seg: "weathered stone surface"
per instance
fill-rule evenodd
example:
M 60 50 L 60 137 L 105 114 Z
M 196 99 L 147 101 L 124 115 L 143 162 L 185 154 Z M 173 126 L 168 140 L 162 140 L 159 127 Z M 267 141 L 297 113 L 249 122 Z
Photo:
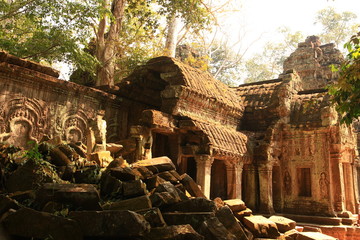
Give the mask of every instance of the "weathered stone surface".
M 134 181 L 123 182 L 122 187 L 123 185 L 123 193 L 124 197 L 128 198 L 131 197 L 135 197 L 139 196 L 144 195 L 147 193 L 146 186 L 142 181 L 143 180 L 132 180 Z
M 170 212 L 178 211 L 183 212 L 213 212 L 217 209 L 214 202 L 204 198 L 194 198 L 188 200 L 179 202 L 170 206 L 168 206 L 162 209 L 165 211 Z
M 281 235 L 280 234 L 275 223 L 264 217 L 259 215 L 254 216 L 244 217 L 243 222 L 246 227 L 257 237 L 272 238 L 276 238 Z
M 123 195 L 123 192 L 122 181 L 121 181 L 116 178 L 112 176 L 107 172 L 104 172 L 101 177 L 100 182 L 100 195 L 104 197 L 118 197 Z
M 218 240 L 236 240 L 237 238 L 236 236 L 229 232 L 219 220 L 215 217 L 207 219 L 203 222 L 200 228 L 199 233 L 205 237 L 205 239 Z
M 95 186 L 90 184 L 60 184 L 46 183 L 37 191 L 36 196 L 36 201 L 39 206 L 44 206 L 48 202 L 52 201 L 70 205 L 72 209 L 95 210 L 101 210 L 99 203 L 100 199 L 99 194 Z
M 296 239 L 299 232 L 300 231 L 295 230 L 297 229 L 292 229 L 290 230 L 285 232 L 284 235 L 284 236 L 289 237 L 292 239 Z
M 172 194 L 168 192 L 155 192 L 150 196 L 151 202 L 154 207 L 159 207 L 163 208 L 167 206 L 172 205 L 182 200 L 178 197 L 180 196 L 175 196 Z
M 111 155 L 110 151 L 97 151 L 99 152 L 91 153 L 90 157 L 90 161 L 96 162 L 99 166 L 103 167 L 107 167 L 109 164 L 109 163 L 113 161 L 113 159 Z
M 139 178 L 136 173 L 133 172 L 131 168 L 127 167 L 115 167 L 117 168 L 112 168 L 108 170 L 110 174 L 111 175 L 116 178 L 122 181 L 128 181 L 135 180 L 139 179 Z
M 296 222 L 290 219 L 280 216 L 272 216 L 268 219 L 276 223 L 277 227 L 279 231 L 279 232 L 284 233 L 290 230 L 295 229 L 296 223 Z
M 8 192 L 24 191 L 33 189 L 37 189 L 41 184 L 53 182 L 61 182 L 61 180 L 55 172 L 45 164 L 41 164 L 41 162 L 33 160 L 28 160 L 25 164 L 21 166 L 14 172 L 10 176 L 6 181 L 5 186 Z
M 93 237 L 116 237 L 121 238 L 138 237 L 143 236 L 150 231 L 150 225 L 143 216 L 134 212 L 128 211 L 78 211 L 74 212 L 70 212 L 69 217 L 73 219 L 79 223 L 81 231 L 83 232 L 84 236 Z
M 155 192 L 159 192 L 159 193 L 163 192 L 167 192 L 171 194 L 177 201 L 186 200 L 188 200 L 187 196 L 180 190 L 174 186 L 174 185 L 169 182 L 165 182 L 160 184 L 156 187 Z
M 67 155 L 58 147 L 54 147 L 53 149 L 52 147 L 50 151 L 51 163 L 57 166 L 65 166 L 71 164 L 71 161 Z
M 246 206 L 244 202 L 240 199 L 232 199 L 228 200 L 224 200 L 225 205 L 229 206 L 230 209 L 234 212 L 239 212 L 245 210 L 246 210 Z
M 107 143 L 106 146 L 106 151 L 109 151 L 112 155 L 116 155 L 119 151 L 123 149 L 123 146 L 120 144 L 111 143 Z
M 150 198 L 147 196 L 142 196 L 130 199 L 107 203 L 101 206 L 105 210 L 127 210 L 134 211 L 152 208 L 152 206 Z
M 163 215 L 165 222 L 169 225 L 182 225 L 189 224 L 197 231 L 198 231 L 202 223 L 206 220 L 212 217 L 215 217 L 215 214 L 212 212 L 166 212 L 168 213 L 163 213 Z
M 296 240 L 336 240 L 336 238 L 330 236 L 317 232 L 301 232 L 299 233 L 298 234 Z
M 217 210 L 215 214 L 216 214 L 216 216 L 219 220 L 224 226 L 228 231 L 235 235 L 238 240 L 246 240 L 247 238 L 246 234 L 242 227 L 240 222 L 237 221 L 233 214 L 231 210 L 228 206 L 224 206 Z
M 153 176 L 149 178 L 144 180 L 144 181 L 146 184 L 147 189 L 150 190 L 151 190 L 155 188 L 166 181 L 158 176 Z
M 66 239 L 73 240 L 79 240 L 83 239 L 79 226 L 75 221 L 67 218 L 59 217 L 49 213 L 41 212 L 36 211 L 28 208 L 22 208 L 20 209 L 9 213 L 4 219 L 2 223 L 6 231 L 10 234 L 16 236 L 31 238 L 38 238 L 45 239 L 50 237 L 55 240 L 62 240 Z
M 133 169 L 135 169 L 142 175 L 142 179 L 147 179 L 152 177 L 153 175 L 153 173 L 147 168 L 143 166 L 139 166 L 135 168 Z
M 132 164 L 133 167 L 137 167 L 142 166 L 146 167 L 151 171 L 154 173 L 158 173 L 166 171 L 175 170 L 175 166 L 171 160 L 167 157 L 162 157 L 154 158 L 146 160 L 142 160 Z
M 199 234 L 189 225 L 173 225 L 175 226 L 171 226 L 159 228 L 152 228 L 150 233 L 147 235 L 148 239 L 157 240 L 204 240 L 204 237 Z
M 140 210 L 135 211 L 135 212 L 144 216 L 145 220 L 149 222 L 152 228 L 158 227 L 162 227 L 166 226 L 166 224 L 164 220 L 163 215 L 159 209 L 155 207 L 155 208 Z
M 198 185 L 196 183 L 190 176 L 185 173 L 186 174 L 181 175 L 181 182 L 185 188 L 190 194 L 191 196 L 195 197 L 199 197 L 206 198 L 204 194 L 200 189 Z
M 238 212 L 234 212 L 234 216 L 239 220 L 241 221 L 245 216 L 251 216 L 252 214 L 252 210 L 248 208 L 245 209 L 245 210 Z
M 176 177 L 173 172 L 176 172 L 173 170 L 171 171 L 167 171 L 159 173 L 158 176 L 165 180 L 166 181 L 168 181 L 174 183 L 178 182 L 180 179 L 180 177 L 177 173 Z
M 305 225 L 304 227 L 303 225 L 303 232 L 317 232 L 322 233 L 322 232 L 321 228 L 318 227 Z

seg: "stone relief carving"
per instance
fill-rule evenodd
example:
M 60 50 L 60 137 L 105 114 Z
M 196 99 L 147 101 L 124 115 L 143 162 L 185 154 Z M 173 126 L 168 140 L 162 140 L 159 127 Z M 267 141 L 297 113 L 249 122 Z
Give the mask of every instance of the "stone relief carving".
M 320 187 L 320 193 L 321 199 L 323 199 L 328 198 L 329 194 L 329 182 L 327 178 L 327 174 L 324 172 L 323 171 L 320 175 L 319 183 Z
M 284 173 L 284 183 L 285 191 L 286 195 L 291 195 L 291 176 L 288 170 L 287 169 Z
M 35 99 L 31 99 L 24 97 L 15 97 L 5 102 L 0 111 L 0 141 L 5 141 L 16 146 L 27 148 L 29 147 L 28 142 L 32 141 L 38 142 L 48 130 L 47 119 L 47 114 L 48 110 L 41 102 Z

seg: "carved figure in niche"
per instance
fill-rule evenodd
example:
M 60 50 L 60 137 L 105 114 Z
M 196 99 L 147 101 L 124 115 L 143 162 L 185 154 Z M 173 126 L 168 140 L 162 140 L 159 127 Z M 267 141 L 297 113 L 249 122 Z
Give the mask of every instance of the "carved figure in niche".
M 10 144 L 27 149 L 31 147 L 31 144 L 27 144 L 32 141 L 36 143 L 36 139 L 32 137 L 32 125 L 27 120 L 23 119 L 14 119 L 10 124 L 10 131 L 9 133 L 5 133 L 0 135 L 0 139 L 1 141 L 5 141 Z
M 76 128 L 69 128 L 71 129 L 67 129 L 66 136 L 66 141 L 69 142 L 74 143 L 79 142 L 83 141 L 81 140 L 83 139 L 81 130 Z
M 285 191 L 286 195 L 291 195 L 291 176 L 288 170 L 286 170 L 284 174 L 284 181 Z
M 325 172 L 322 172 L 320 175 L 319 186 L 320 184 L 320 193 L 321 199 L 328 198 L 329 194 L 329 182 L 327 178 L 327 176 Z

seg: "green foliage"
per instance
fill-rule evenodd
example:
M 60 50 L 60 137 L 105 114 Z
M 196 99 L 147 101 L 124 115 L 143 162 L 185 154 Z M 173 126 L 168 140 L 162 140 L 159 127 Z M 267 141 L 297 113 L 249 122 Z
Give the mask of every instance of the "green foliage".
M 360 32 L 351 37 L 349 42 L 348 42 L 343 46 L 347 49 L 348 53 L 345 60 L 338 69 L 339 71 L 339 78 L 338 82 L 329 87 L 329 92 L 332 96 L 333 103 L 335 104 L 337 110 L 342 116 L 341 122 L 349 124 L 360 116 L 360 43 Z
M 322 33 L 319 36 L 323 43 L 327 43 L 334 42 L 338 47 L 342 44 L 350 37 L 352 33 L 356 32 L 358 25 L 354 20 L 357 18 L 356 14 L 349 12 L 342 12 L 340 13 L 336 12 L 334 8 L 330 7 L 329 8 L 323 9 L 318 12 L 316 17 L 315 24 L 321 24 L 323 29 Z

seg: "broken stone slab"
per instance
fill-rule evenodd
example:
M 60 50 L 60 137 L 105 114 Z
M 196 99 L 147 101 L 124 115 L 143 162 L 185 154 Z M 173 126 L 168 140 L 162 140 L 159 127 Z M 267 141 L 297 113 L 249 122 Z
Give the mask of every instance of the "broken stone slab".
M 165 156 L 161 157 L 144 160 L 139 161 L 132 164 L 133 167 L 138 167 L 142 166 L 146 167 L 155 174 L 158 173 L 166 171 L 175 170 L 176 168 L 173 162 L 168 157 Z
M 108 151 L 96 151 L 98 152 L 91 153 L 89 157 L 90 161 L 92 161 L 99 165 L 101 167 L 107 167 L 113 160 L 112 156 L 111 158 L 111 153 Z
M 189 224 L 197 231 L 200 227 L 203 222 L 208 219 L 215 216 L 214 212 L 166 212 L 168 213 L 163 213 L 163 215 L 165 222 L 169 225 L 184 225 Z
M 248 208 L 247 208 L 244 210 L 239 212 L 235 212 L 233 213 L 236 218 L 241 221 L 245 216 L 251 216 L 252 214 L 252 210 Z
M 194 180 L 187 174 L 186 173 L 182 175 L 181 174 L 181 179 L 180 181 L 188 192 L 189 192 L 191 196 L 195 197 L 199 197 L 206 198 L 206 197 Z
M 103 197 L 112 197 L 116 198 L 122 196 L 123 194 L 123 192 L 122 181 L 119 180 L 112 176 L 107 172 L 104 172 L 101 177 L 100 182 L 100 195 Z
M 143 236 L 150 231 L 150 225 L 145 219 L 142 215 L 136 213 L 131 211 L 120 211 L 115 210 L 111 211 L 75 211 L 69 213 L 69 217 L 77 222 L 80 226 L 80 228 L 84 236 L 89 237 L 109 237 L 126 238 L 139 237 Z
M 133 168 L 133 170 L 137 170 L 141 175 L 143 180 L 144 179 L 147 179 L 152 177 L 153 175 L 153 173 L 147 168 L 143 166 L 138 166 L 140 167 Z
M 215 212 L 216 216 L 219 220 L 224 226 L 228 231 L 235 235 L 238 240 L 247 240 L 247 237 L 245 232 L 243 228 L 242 227 L 241 223 L 237 221 L 237 220 L 234 216 L 231 210 L 228 206 L 225 206 L 220 208 Z
M 174 183 L 175 183 L 181 180 L 180 175 L 178 179 L 171 171 L 166 171 L 164 172 L 158 173 L 157 175 L 166 181 L 168 181 Z M 173 172 L 177 172 L 175 171 L 173 170 Z
M 108 151 L 113 155 L 115 155 L 123 149 L 123 145 L 119 144 L 111 143 L 106 143 L 106 151 Z
M 36 238 L 43 239 L 50 238 L 56 240 L 82 240 L 83 238 L 81 231 L 77 222 L 71 219 L 62 217 L 56 216 L 52 214 L 43 212 L 36 211 L 32 209 L 26 208 L 22 208 L 16 211 L 11 211 L 7 213 L 2 222 L 5 230 L 11 235 L 20 237 L 31 238 Z
M 240 199 L 231 199 L 227 200 L 224 200 L 225 205 L 229 206 L 230 209 L 234 212 L 239 212 L 245 210 L 246 210 L 246 206 L 244 202 Z
M 117 168 L 112 168 L 107 170 L 110 174 L 111 175 L 116 178 L 122 181 L 126 181 L 137 180 L 139 179 L 139 176 L 135 173 L 133 172 L 131 168 L 127 167 L 115 167 Z
M 195 198 L 179 202 L 169 206 L 167 206 L 161 209 L 165 212 L 173 212 L 177 211 L 182 212 L 214 212 L 216 209 L 215 203 L 213 201 L 203 198 Z
M 163 216 L 159 208 L 153 207 L 155 208 L 141 210 L 135 211 L 135 212 L 144 216 L 145 220 L 149 222 L 152 228 L 157 227 L 162 227 L 166 226 Z
M 165 182 L 160 184 L 156 187 L 155 192 L 160 192 L 158 193 L 165 192 L 169 192 L 175 199 L 179 199 L 178 201 L 184 200 L 188 200 L 188 197 L 181 191 L 172 184 L 169 182 Z
M 30 190 L 39 188 L 42 184 L 55 182 L 59 183 L 63 182 L 56 173 L 46 161 L 40 160 L 39 161 L 30 159 L 25 164 L 21 166 L 15 171 L 11 174 L 5 183 L 5 187 L 7 191 L 11 193 L 13 192 Z
M 80 157 L 79 153 L 78 155 L 77 153 L 72 147 L 66 144 L 61 144 L 55 147 L 57 148 L 63 152 L 71 162 L 77 161 Z
M 284 233 L 290 230 L 295 229 L 296 225 L 296 222 L 290 219 L 280 216 L 272 216 L 268 219 L 276 223 L 277 227 L 279 231 L 279 232 Z
M 149 190 L 149 191 L 155 188 L 161 184 L 167 181 L 165 181 L 165 180 L 158 176 L 153 176 L 149 178 L 144 180 L 145 184 L 146 182 L 147 190 Z
M 99 203 L 100 200 L 99 193 L 94 185 L 90 184 L 62 184 L 46 183 L 37 191 L 35 200 L 38 205 L 41 209 L 48 201 L 57 202 L 69 205 L 72 209 L 95 210 L 101 210 Z
M 123 196 L 127 198 L 131 197 L 135 197 L 140 196 L 147 194 L 146 185 L 142 180 L 135 180 L 131 181 L 125 182 L 122 183 L 123 189 Z
M 146 196 L 142 196 L 125 200 L 118 201 L 114 202 L 109 202 L 101 206 L 105 210 L 127 210 L 134 211 L 147 209 L 152 208 L 152 206 L 151 201 L 149 197 L 145 195 Z
M 321 228 L 316 227 L 312 226 L 303 226 L 303 232 L 317 232 L 322 233 L 322 232 Z
M 74 149 L 78 155 L 82 157 L 82 158 L 86 158 L 86 146 L 80 142 L 76 143 L 68 143 L 68 145 Z
M 181 200 L 179 196 L 175 196 L 172 194 L 168 192 L 154 192 L 150 197 L 151 202 L 154 207 L 161 207 L 161 208 L 165 207 L 169 205 L 172 205 L 176 203 L 181 201 Z
M 204 237 L 202 236 L 194 230 L 191 226 L 187 224 L 188 225 L 176 225 L 159 228 L 152 228 L 150 233 L 147 236 L 148 239 L 155 240 L 204 240 Z
M 206 238 L 204 239 L 221 240 L 235 240 L 237 239 L 235 235 L 228 231 L 220 221 L 215 217 L 207 219 L 203 222 L 198 232 Z
M 292 229 L 284 233 L 285 238 L 286 237 L 290 237 L 292 239 L 296 239 L 299 232 L 299 231 L 296 230 L 296 229 Z
M 299 232 L 297 236 L 296 240 L 337 240 L 337 238 L 332 237 L 328 235 L 323 234 L 319 232 Z
M 278 231 L 276 224 L 268 219 L 260 215 L 254 215 L 256 216 L 252 216 L 244 217 L 243 220 L 244 225 L 252 232 L 255 237 L 272 238 L 276 238 L 281 235 Z
M 49 154 L 51 158 L 50 162 L 56 166 L 66 166 L 72 163 L 71 158 L 70 160 L 63 151 L 58 147 L 55 147 L 50 149 L 50 153 Z

